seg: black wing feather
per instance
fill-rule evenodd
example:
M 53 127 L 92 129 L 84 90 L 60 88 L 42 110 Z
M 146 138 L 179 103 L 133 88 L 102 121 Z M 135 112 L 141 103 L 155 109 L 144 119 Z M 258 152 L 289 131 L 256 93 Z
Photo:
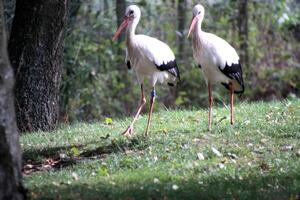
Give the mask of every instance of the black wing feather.
M 163 71 L 167 71 L 171 74 L 178 78 L 180 81 L 180 76 L 178 67 L 176 61 L 177 60 L 172 60 L 174 61 L 170 61 L 166 63 L 164 63 L 160 65 L 155 64 L 158 70 Z
M 130 61 L 128 59 L 126 64 L 128 69 L 130 70 L 132 68 L 131 65 Z
M 241 85 L 242 89 L 241 91 L 235 92 L 236 93 L 243 93 L 244 91 L 244 84 L 242 74 L 242 68 L 240 62 L 239 62 L 236 64 L 233 63 L 233 64 L 229 66 L 226 61 L 226 64 L 224 68 L 222 70 L 220 66 L 219 67 L 220 71 L 229 78 L 233 80 L 235 80 Z M 222 83 L 228 90 L 229 88 L 228 84 L 224 83 Z

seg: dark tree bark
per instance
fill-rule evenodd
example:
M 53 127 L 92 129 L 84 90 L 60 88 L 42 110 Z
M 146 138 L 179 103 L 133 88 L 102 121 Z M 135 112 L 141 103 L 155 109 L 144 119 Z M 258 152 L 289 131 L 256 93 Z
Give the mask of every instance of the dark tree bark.
M 13 87 L 14 83 L 13 76 L 13 71 L 10 66 L 7 53 L 7 49 L 5 28 L 5 22 L 3 12 L 3 1 L 0 1 L 0 200 L 8 199 L 19 200 L 24 199 L 25 195 L 22 184 L 21 179 L 21 156 L 19 143 L 19 139 L 17 130 L 15 118 L 15 114 L 13 94 Z
M 63 43 L 68 13 L 68 8 L 69 0 L 17 0 L 15 16 L 13 22 L 9 44 L 9 55 L 14 70 L 16 81 L 15 91 L 16 97 L 16 108 L 17 122 L 19 130 L 23 132 L 27 131 L 46 130 L 51 130 L 57 126 L 59 115 L 59 94 L 61 75 L 61 68 L 63 53 Z
M 117 55 L 119 55 L 117 62 L 118 69 L 122 71 L 124 68 L 124 62 L 123 55 L 125 55 L 125 52 L 123 48 L 120 48 L 120 45 L 123 41 L 124 43 L 125 36 L 125 32 L 123 31 L 118 38 L 118 44 Z M 126 0 L 116 0 L 116 10 L 117 24 L 118 28 L 121 24 L 122 23 L 126 8 Z M 123 75 L 126 76 L 126 74 Z
M 177 45 L 178 43 L 178 51 L 177 56 L 179 61 L 180 60 L 185 57 L 185 53 L 184 55 L 185 49 L 185 40 L 184 31 L 186 27 L 186 17 L 187 5 L 187 1 L 185 0 L 178 0 L 177 12 L 178 22 L 178 30 L 181 35 L 178 36 Z
M 11 27 L 13 19 L 15 8 L 15 2 L 16 4 L 15 0 L 4 0 L 4 13 L 6 29 L 8 38 L 9 38 Z
M 117 23 L 118 27 L 120 26 L 123 20 L 124 14 L 125 14 L 126 4 L 126 0 L 116 0 L 116 9 Z M 118 43 L 119 43 L 123 42 L 125 37 L 125 33 L 124 32 L 122 33 L 121 34 L 118 39 Z
M 247 69 L 249 66 L 249 59 L 248 40 L 248 0 L 239 0 L 241 1 L 237 1 L 238 7 L 238 13 L 237 20 L 238 32 L 240 44 L 240 51 L 241 61 L 244 67 L 245 66 Z
M 186 38 L 184 34 L 184 32 L 186 28 L 186 23 L 187 5 L 187 0 L 178 0 L 177 3 L 177 28 L 178 32 L 177 37 L 177 44 L 178 44 L 177 48 L 177 52 L 176 59 L 178 64 L 180 65 L 182 64 L 185 57 L 186 57 L 185 52 L 185 48 Z M 175 104 L 177 94 L 177 90 L 176 87 L 170 87 L 169 90 L 170 91 L 170 95 L 169 95 L 165 98 L 164 103 L 167 107 L 173 107 Z M 173 4 L 175 8 L 176 6 L 175 1 L 172 1 L 172 6 Z
M 122 83 L 126 85 L 126 87 L 121 90 L 117 96 L 120 95 L 124 95 L 128 93 L 130 91 L 132 91 L 132 83 L 130 80 L 127 69 L 127 64 L 125 61 L 125 49 L 120 44 L 125 41 L 125 31 L 123 31 L 120 35 L 118 39 L 117 56 L 118 54 L 116 69 L 119 71 L 117 79 L 118 83 Z M 124 17 L 127 4 L 127 0 L 117 0 L 115 1 L 116 9 L 117 24 L 118 28 L 120 26 L 122 22 Z M 131 102 L 126 102 L 123 102 L 123 106 L 126 110 L 125 111 L 126 113 L 130 113 Z

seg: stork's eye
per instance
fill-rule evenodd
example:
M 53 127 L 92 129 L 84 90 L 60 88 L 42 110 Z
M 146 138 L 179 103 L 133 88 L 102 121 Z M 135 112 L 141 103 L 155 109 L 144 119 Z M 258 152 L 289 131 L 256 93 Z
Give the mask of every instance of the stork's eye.
M 202 12 L 200 10 L 197 15 L 198 15 Z
M 132 10 L 128 13 L 131 15 L 135 12 Z

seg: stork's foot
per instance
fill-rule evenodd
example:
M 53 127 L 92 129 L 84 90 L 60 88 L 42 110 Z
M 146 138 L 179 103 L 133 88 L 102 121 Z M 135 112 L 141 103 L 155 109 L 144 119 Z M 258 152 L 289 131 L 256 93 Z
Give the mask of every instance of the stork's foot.
M 131 125 L 126 129 L 127 130 L 122 133 L 122 134 L 127 137 L 131 137 L 133 134 L 133 126 Z

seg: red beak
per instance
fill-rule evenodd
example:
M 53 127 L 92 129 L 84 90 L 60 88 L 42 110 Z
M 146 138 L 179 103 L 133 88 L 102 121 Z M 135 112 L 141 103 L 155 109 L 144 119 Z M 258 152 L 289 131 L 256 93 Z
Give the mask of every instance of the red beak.
M 114 41 L 116 40 L 121 33 L 127 26 L 129 22 L 129 20 L 130 18 L 125 16 L 123 21 L 115 33 L 112 39 Z
M 191 22 L 190 29 L 189 28 L 188 36 L 187 36 L 188 38 L 194 28 L 198 19 L 197 17 L 193 17 Z

